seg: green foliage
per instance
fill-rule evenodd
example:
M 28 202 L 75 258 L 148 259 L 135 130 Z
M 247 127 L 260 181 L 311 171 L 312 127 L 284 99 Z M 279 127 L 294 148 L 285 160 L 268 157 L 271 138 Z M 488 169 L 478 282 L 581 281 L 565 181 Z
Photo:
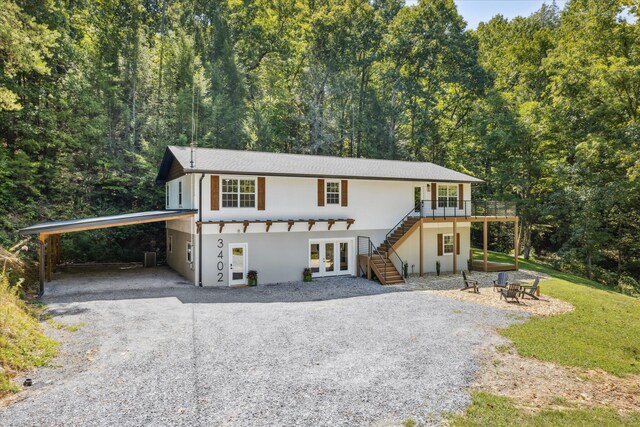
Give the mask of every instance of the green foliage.
M 45 335 L 33 312 L 18 295 L 20 283 L 12 285 L 6 275 L 0 273 L 0 368 L 0 397 L 7 393 L 18 389 L 9 379 L 17 372 L 36 366 L 41 366 L 47 363 L 57 352 L 57 343 Z
M 573 426 L 577 427 L 596 426 L 633 426 L 640 424 L 640 413 L 632 412 L 620 414 L 615 409 L 606 407 L 597 407 L 585 409 L 556 409 L 544 408 L 534 412 L 519 408 L 515 402 L 508 398 L 484 392 L 472 392 L 472 403 L 462 415 L 452 416 L 449 420 L 449 425 L 457 427 L 472 426 L 489 426 L 504 427 L 516 425 L 525 427 L 554 426 Z
M 40 221 L 109 214 L 159 208 L 163 203 L 162 190 L 153 184 L 166 145 L 197 142 L 200 146 L 430 161 L 481 177 L 487 183 L 475 190 L 474 198 L 516 200 L 521 223 L 521 251 L 524 255 L 558 253 L 565 264 L 627 290 L 640 278 L 640 145 L 640 24 L 620 18 L 626 13 L 638 15 L 637 5 L 627 0 L 570 0 L 561 12 L 555 5 L 544 5 L 534 15 L 507 20 L 498 15 L 474 31 L 467 30 L 453 0 L 422 0 L 409 7 L 400 0 L 171 1 L 109 0 L 98 2 L 68 2 L 7 0 L 0 9 L 0 243 L 16 243 L 16 229 Z M 133 260 L 144 249 L 163 248 L 162 229 L 127 229 L 67 237 L 65 248 L 71 260 Z M 509 232 L 492 225 L 490 247 L 501 251 L 513 245 Z

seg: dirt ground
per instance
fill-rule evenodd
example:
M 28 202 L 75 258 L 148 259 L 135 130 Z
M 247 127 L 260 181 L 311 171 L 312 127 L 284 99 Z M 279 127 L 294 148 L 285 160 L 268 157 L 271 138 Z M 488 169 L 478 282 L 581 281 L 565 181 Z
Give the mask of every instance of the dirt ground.
M 615 376 L 601 370 L 593 370 L 567 367 L 520 356 L 514 349 L 507 346 L 498 346 L 501 350 L 507 348 L 506 352 L 499 351 L 494 347 L 487 349 L 472 386 L 472 390 L 484 391 L 514 399 L 525 410 L 534 411 L 544 408 L 568 409 L 601 406 L 608 406 L 620 411 L 640 411 L 640 375 L 630 375 L 623 378 Z M 508 303 L 500 299 L 500 294 L 493 291 L 492 283 L 496 273 L 473 273 L 470 278 L 478 280 L 480 289 L 478 294 L 471 291 L 460 291 L 461 283 L 460 277 L 455 275 L 447 275 L 439 277 L 429 276 L 411 278 L 405 286 L 414 290 L 421 289 L 433 291 L 434 293 L 461 301 L 508 310 L 517 311 L 540 317 L 558 315 L 572 311 L 574 308 L 570 303 L 544 295 L 546 275 L 521 269 L 519 272 L 509 272 L 509 279 L 524 283 L 530 283 L 537 277 L 541 279 L 540 285 L 541 293 L 540 300 L 520 299 L 520 303 Z
M 607 373 L 601 370 L 591 370 L 565 367 L 555 364 L 522 357 L 511 351 L 503 353 L 490 349 L 488 358 L 483 358 L 484 364 L 478 372 L 472 388 L 512 398 L 524 409 L 535 410 L 545 407 L 561 408 L 609 406 L 621 411 L 640 411 L 640 375 L 631 375 L 621 378 Z
M 572 311 L 574 308 L 570 303 L 541 294 L 538 301 L 530 298 L 520 298 L 519 303 L 513 302 L 505 302 L 505 300 L 500 298 L 500 292 L 495 292 L 490 288 L 481 288 L 477 294 L 471 291 L 450 290 L 436 291 L 438 294 L 459 300 L 508 310 L 527 312 L 533 315 L 544 317 L 545 316 L 556 315 Z

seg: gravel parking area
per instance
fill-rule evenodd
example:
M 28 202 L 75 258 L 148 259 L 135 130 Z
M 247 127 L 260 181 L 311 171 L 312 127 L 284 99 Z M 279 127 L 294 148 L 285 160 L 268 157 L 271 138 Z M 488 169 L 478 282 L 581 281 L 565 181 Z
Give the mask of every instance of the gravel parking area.
M 195 288 L 166 268 L 68 274 L 50 284 L 45 300 L 56 321 L 69 324 L 84 323 L 77 332 L 51 330 L 63 343 L 61 353 L 53 367 L 41 368 L 29 374 L 35 385 L 19 394 L 16 401 L 0 409 L 0 425 L 110 425 L 127 426 L 178 425 L 200 426 L 351 425 L 398 425 L 410 418 L 432 426 L 439 423 L 443 414 L 463 410 L 470 401 L 465 390 L 471 383 L 487 346 L 502 342 L 494 328 L 521 321 L 505 310 L 459 301 L 429 292 L 382 287 L 373 282 L 355 278 L 320 279 L 310 283 L 292 283 L 238 289 L 220 288 Z

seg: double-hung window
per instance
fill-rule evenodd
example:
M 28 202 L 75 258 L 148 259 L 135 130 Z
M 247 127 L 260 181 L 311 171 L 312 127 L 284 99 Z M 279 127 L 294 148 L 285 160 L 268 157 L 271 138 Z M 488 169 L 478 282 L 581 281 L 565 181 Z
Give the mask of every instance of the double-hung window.
M 179 181 L 178 184 L 178 206 L 181 207 L 182 207 L 183 194 L 182 190 L 183 186 L 182 185 L 182 181 Z
M 170 204 L 170 185 L 168 182 L 166 185 L 166 207 L 168 208 Z
M 255 208 L 256 204 L 256 186 L 255 179 L 232 179 L 222 179 L 222 207 L 231 208 L 237 207 L 244 208 Z
M 326 181 L 326 204 L 340 204 L 340 200 L 341 196 L 340 191 L 341 191 L 340 186 L 340 181 Z
M 438 195 L 438 207 L 443 208 L 449 207 L 454 208 L 458 206 L 458 189 L 457 185 L 438 185 Z
M 443 235 L 443 254 L 446 255 L 452 255 L 454 250 L 454 239 L 453 234 L 445 234 L 447 235 Z

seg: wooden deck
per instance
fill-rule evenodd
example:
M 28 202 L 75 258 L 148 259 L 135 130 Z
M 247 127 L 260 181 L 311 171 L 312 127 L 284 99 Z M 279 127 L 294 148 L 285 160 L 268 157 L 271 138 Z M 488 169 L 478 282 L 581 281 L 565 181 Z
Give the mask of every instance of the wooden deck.
M 487 272 L 511 271 L 516 271 L 516 266 L 512 264 L 505 263 L 491 262 L 487 262 Z M 474 260 L 472 266 L 474 271 L 484 271 L 484 264 L 482 260 Z

